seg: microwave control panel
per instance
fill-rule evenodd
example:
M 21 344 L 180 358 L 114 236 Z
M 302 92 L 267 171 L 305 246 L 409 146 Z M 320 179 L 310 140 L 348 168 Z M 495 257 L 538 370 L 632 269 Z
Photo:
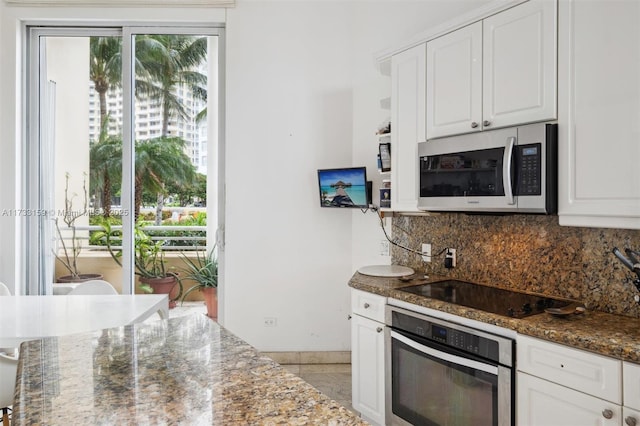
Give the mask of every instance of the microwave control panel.
M 520 145 L 516 147 L 517 185 L 515 195 L 524 196 L 532 196 L 541 195 L 542 191 L 542 146 L 539 142 L 534 144 Z

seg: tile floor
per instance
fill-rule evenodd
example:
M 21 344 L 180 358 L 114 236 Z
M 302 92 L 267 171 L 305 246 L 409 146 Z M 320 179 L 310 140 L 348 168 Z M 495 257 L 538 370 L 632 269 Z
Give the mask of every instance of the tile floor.
M 288 371 L 300 377 L 307 382 L 326 395 L 347 408 L 353 411 L 351 404 L 351 364 L 288 364 L 282 366 Z M 206 307 L 203 302 L 186 302 L 180 303 L 173 309 L 169 310 L 170 318 L 199 313 L 206 314 Z
M 355 412 L 351 405 L 351 364 L 304 364 L 296 365 L 292 364 L 290 365 L 282 365 L 285 369 L 301 378 L 332 399 L 344 406 L 350 410 Z

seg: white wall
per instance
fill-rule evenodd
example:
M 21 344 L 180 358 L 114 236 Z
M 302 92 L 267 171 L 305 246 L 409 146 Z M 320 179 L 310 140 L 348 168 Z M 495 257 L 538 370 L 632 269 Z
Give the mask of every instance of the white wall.
M 351 211 L 320 209 L 317 182 L 317 169 L 352 165 L 352 88 L 350 15 L 348 5 L 342 2 L 239 2 L 235 9 L 228 11 L 227 44 L 227 130 L 226 228 L 225 326 L 260 349 L 293 351 L 343 349 L 348 347 L 349 336 L 346 330 L 349 307 L 346 283 L 351 273 Z M 264 317 L 277 317 L 277 327 L 263 327 Z
M 348 350 L 350 346 L 350 327 L 347 317 L 350 310 L 348 280 L 359 266 L 389 262 L 389 258 L 379 256 L 379 243 L 383 237 L 376 214 L 320 208 L 316 184 L 316 168 L 367 165 L 369 178 L 374 180 L 374 199 L 381 182 L 376 165 L 377 140 L 374 134 L 379 123 L 390 115 L 379 108 L 379 98 L 389 96 L 390 79 L 379 75 L 372 54 L 487 1 L 394 1 L 336 2 L 314 1 L 296 2 L 239 0 L 237 7 L 228 11 L 227 46 L 227 230 L 224 325 L 261 350 L 278 351 Z M 277 317 L 277 327 L 263 327 L 264 317 Z

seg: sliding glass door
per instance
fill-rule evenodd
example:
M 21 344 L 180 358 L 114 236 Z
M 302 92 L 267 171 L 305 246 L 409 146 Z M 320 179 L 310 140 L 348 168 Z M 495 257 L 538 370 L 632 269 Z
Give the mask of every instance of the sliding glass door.
M 222 172 L 220 122 L 222 96 L 218 68 L 222 56 L 221 29 L 188 27 L 122 27 L 109 28 L 28 27 L 27 64 L 28 70 L 24 189 L 26 202 L 25 252 L 26 294 L 52 294 L 55 282 L 75 282 L 87 277 L 100 277 L 110 282 L 123 294 L 135 293 L 137 287 L 135 273 L 139 272 L 140 258 L 135 256 L 141 235 L 159 246 L 168 269 L 177 267 L 178 255 L 212 247 L 222 218 L 219 214 L 218 179 Z

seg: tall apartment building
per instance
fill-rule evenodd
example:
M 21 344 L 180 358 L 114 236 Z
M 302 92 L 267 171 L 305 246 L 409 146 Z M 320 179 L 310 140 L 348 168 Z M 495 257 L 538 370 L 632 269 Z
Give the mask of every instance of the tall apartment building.
M 190 119 L 186 120 L 181 117 L 171 117 L 169 124 L 169 135 L 183 138 L 186 143 L 185 152 L 189 157 L 199 173 L 207 174 L 207 124 L 205 119 L 200 123 L 196 123 L 195 117 L 207 105 L 203 101 L 194 97 L 192 91 L 185 87 L 178 87 L 175 94 L 181 101 Z M 135 100 L 135 139 L 140 140 L 150 139 L 161 136 L 162 126 L 162 111 L 158 100 Z M 122 134 L 123 112 L 123 103 L 122 90 L 118 88 L 107 91 L 107 109 L 110 117 L 108 131 L 109 135 L 118 135 Z M 90 82 L 89 117 L 89 137 L 91 141 L 98 140 L 100 132 L 100 109 L 98 93 L 94 89 L 93 82 Z

